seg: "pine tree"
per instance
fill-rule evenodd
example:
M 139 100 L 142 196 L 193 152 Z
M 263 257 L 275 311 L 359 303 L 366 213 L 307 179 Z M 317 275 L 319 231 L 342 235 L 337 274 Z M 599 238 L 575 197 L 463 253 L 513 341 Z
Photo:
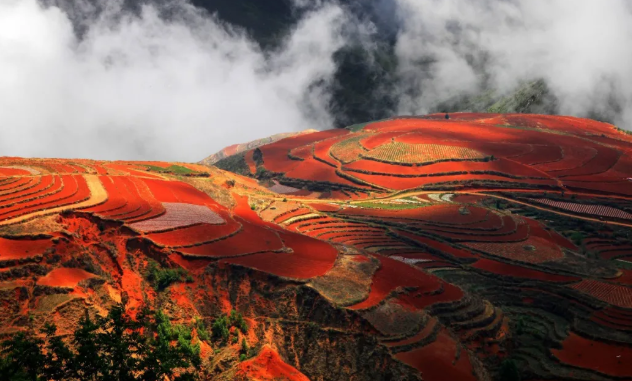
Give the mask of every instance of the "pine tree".
M 53 324 L 47 323 L 42 331 L 46 336 L 47 343 L 43 371 L 43 378 L 46 380 L 67 380 L 72 378 L 73 368 L 75 361 L 75 355 L 61 337 L 57 336 L 57 327 Z
M 10 339 L 3 341 L 1 345 L 4 358 L 0 365 L 0 379 L 4 380 L 27 381 L 25 380 L 39 381 L 39 375 L 42 374 L 42 365 L 45 359 L 41 349 L 44 344 L 42 340 L 35 337 L 32 331 L 27 332 L 20 332 L 16 334 Z
M 69 345 L 58 335 L 56 325 L 47 324 L 42 331 L 45 335 L 46 340 L 39 339 L 34 335 L 32 327 L 29 331 L 19 333 L 1 343 L 0 370 L 0 380 L 25 381 L 153 381 L 168 379 L 175 381 L 190 381 L 197 380 L 197 373 L 201 364 L 199 343 L 193 346 L 191 329 L 181 325 L 173 326 L 166 315 L 160 311 L 155 312 L 146 307 L 141 310 L 135 319 L 128 315 L 124 304 L 112 306 L 106 318 L 92 318 L 87 311 L 81 319 Z
M 99 318 L 94 322 L 86 310 L 84 317 L 80 319 L 78 329 L 74 332 L 73 345 L 76 350 L 76 354 L 74 362 L 73 373 L 74 377 L 81 380 L 100 380 L 102 375 L 106 373 L 106 364 L 101 353 L 96 331 L 104 324 L 103 319 Z

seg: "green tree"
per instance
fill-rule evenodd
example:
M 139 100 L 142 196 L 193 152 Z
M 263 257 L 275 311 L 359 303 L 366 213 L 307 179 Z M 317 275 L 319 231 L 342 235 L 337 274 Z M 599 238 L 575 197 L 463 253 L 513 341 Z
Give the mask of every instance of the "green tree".
M 242 338 L 241 347 L 241 352 L 244 354 L 248 354 L 249 348 L 249 346 L 245 338 Z
M 501 365 L 500 372 L 500 376 L 499 380 L 504 381 L 520 381 L 521 377 L 517 366 L 514 360 L 510 359 L 505 359 Z
M 45 359 L 41 349 L 44 343 L 41 339 L 35 337 L 32 331 L 27 332 L 20 332 L 16 334 L 10 339 L 3 341 L 1 344 L 3 358 L 0 362 L 0 379 L 5 380 L 25 381 L 28 380 L 37 381 L 43 370 L 42 365 Z
M 73 336 L 73 345 L 77 351 L 74 357 L 73 375 L 75 379 L 84 380 L 99 380 L 104 371 L 106 364 L 101 352 L 97 335 L 97 331 L 104 322 L 104 319 L 96 318 L 96 321 L 92 319 L 86 310 L 84 316 L 80 319 L 78 327 Z
M 72 378 L 73 367 L 74 363 L 75 355 L 61 337 L 56 335 L 57 331 L 57 328 L 54 324 L 46 323 L 42 333 L 44 333 L 47 341 L 45 358 L 43 368 L 43 378 L 47 380 L 64 380 Z
M 229 324 L 227 316 L 222 315 L 213 322 L 211 329 L 213 338 L 220 339 L 223 341 L 227 340 L 229 336 L 229 331 L 228 326 Z
M 60 337 L 56 335 L 57 327 L 48 323 L 42 331 L 45 335 L 45 340 L 35 337 L 32 331 L 18 333 L 11 338 L 1 343 L 2 353 L 0 357 L 0 379 L 20 381 L 67 381 L 155 381 L 167 379 L 178 381 L 196 380 L 201 363 L 199 343 L 193 346 L 191 329 L 181 325 L 173 326 L 166 315 L 160 311 L 156 312 L 146 307 L 142 309 L 135 319 L 128 315 L 123 303 L 112 307 L 106 317 L 91 318 L 87 312 L 80 320 L 69 345 Z
M 248 330 L 248 326 L 244 319 L 243 318 L 242 314 L 237 312 L 236 310 L 231 310 L 230 316 L 229 319 L 230 325 L 231 327 L 235 327 L 245 334 Z
M 135 380 L 135 374 L 138 369 L 139 358 L 147 354 L 142 349 L 141 337 L 139 333 L 140 326 L 126 314 L 124 305 L 120 304 L 112 307 L 109 312 L 107 317 L 102 324 L 101 329 L 97 336 L 97 343 L 99 350 L 105 363 L 103 370 L 103 380 L 111 380 L 130 381 Z
M 173 269 L 169 268 L 160 268 L 157 262 L 153 261 L 150 261 L 147 268 L 146 278 L 154 287 L 158 291 L 163 291 L 173 283 L 180 281 L 184 278 L 188 282 L 193 282 L 193 278 L 182 268 Z

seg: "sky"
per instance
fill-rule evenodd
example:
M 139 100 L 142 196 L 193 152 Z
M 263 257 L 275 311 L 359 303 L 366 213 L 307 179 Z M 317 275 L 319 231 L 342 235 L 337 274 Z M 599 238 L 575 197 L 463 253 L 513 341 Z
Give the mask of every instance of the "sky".
M 543 78 L 560 102 L 560 114 L 584 116 L 593 110 L 611 116 L 615 123 L 626 129 L 632 129 L 632 16 L 632 2 L 624 0 L 394 0 L 397 4 L 401 27 L 396 47 L 399 60 L 403 87 L 398 112 L 424 113 L 439 100 L 465 92 L 477 90 L 482 83 L 501 92 L 510 90 L 522 82 Z M 430 69 L 423 73 L 416 63 L 429 58 L 434 61 Z
M 349 42 L 342 31 L 345 25 L 355 21 L 336 2 L 296 0 L 310 9 L 272 55 L 263 51 L 241 31 L 227 26 L 184 1 L 144 6 L 138 15 L 129 13 L 118 0 L 69 1 L 70 6 L 43 5 L 36 0 L 1 0 L 0 5 L 0 155 L 13 156 L 140 160 L 198 161 L 224 147 L 281 132 L 331 128 L 333 119 L 328 107 L 330 95 L 329 86 L 335 73 L 334 53 Z M 619 127 L 632 129 L 632 19 L 632 3 L 625 0 L 382 0 L 378 1 L 396 16 L 387 18 L 397 31 L 395 47 L 401 80 L 395 88 L 399 114 L 424 114 L 441 100 L 489 86 L 505 92 L 523 81 L 545 78 L 563 114 L 586 116 L 591 110 L 610 114 Z M 365 31 L 375 30 L 372 25 L 363 25 Z
M 305 16 L 272 57 L 267 57 L 240 31 L 227 29 L 212 17 L 183 2 L 173 7 L 170 21 L 159 16 L 159 10 L 152 6 L 145 6 L 138 17 L 125 12 L 117 0 L 102 1 L 106 10 L 96 19 L 90 18 L 92 8 L 75 6 L 73 16 L 57 7 L 44 7 L 34 0 L 1 0 L 0 8 L 0 154 L 36 157 L 83 157 L 97 159 L 157 159 L 167 161 L 197 161 L 228 145 L 267 136 L 274 133 L 312 128 L 326 129 L 332 124 L 326 107 L 328 95 L 323 89 L 336 70 L 331 55 L 344 44 L 339 29 L 346 17 L 338 6 L 332 5 L 319 6 Z M 74 32 L 70 16 L 87 19 L 88 28 L 80 40 Z

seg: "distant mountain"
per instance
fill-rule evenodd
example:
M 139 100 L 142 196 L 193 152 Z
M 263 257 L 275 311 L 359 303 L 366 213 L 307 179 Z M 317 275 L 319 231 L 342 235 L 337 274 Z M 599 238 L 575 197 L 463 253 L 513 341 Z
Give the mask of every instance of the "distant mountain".
M 544 80 L 539 80 L 525 83 L 506 93 L 501 93 L 492 89 L 484 90 L 477 94 L 471 95 L 462 95 L 445 101 L 438 105 L 436 112 L 476 112 L 499 113 L 522 113 L 545 114 L 557 114 L 557 99 L 553 96 Z

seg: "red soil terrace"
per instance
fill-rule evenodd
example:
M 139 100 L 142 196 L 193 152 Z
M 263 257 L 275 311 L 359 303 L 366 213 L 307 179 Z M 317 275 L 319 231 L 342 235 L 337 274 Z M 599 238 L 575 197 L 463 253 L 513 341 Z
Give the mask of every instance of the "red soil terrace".
M 86 309 L 102 314 L 111 304 L 125 300 L 132 315 L 146 302 L 160 304 L 184 325 L 200 317 L 207 326 L 219 315 L 237 309 L 247 318 L 251 329 L 243 334 L 257 355 L 247 361 L 228 360 L 237 379 L 301 381 L 324 378 L 311 367 L 315 356 L 341 359 L 330 364 L 340 374 L 373 366 L 376 374 L 396 368 L 427 380 L 493 380 L 503 357 L 522 359 L 515 329 L 518 312 L 542 319 L 542 331 L 551 334 L 545 348 L 533 348 L 526 354 L 545 366 L 532 368 L 528 361 L 517 363 L 541 379 L 551 379 L 540 370 L 558 366 L 567 381 L 587 379 L 573 371 L 599 372 L 607 380 L 632 378 L 632 270 L 616 259 L 632 260 L 632 249 L 626 232 L 632 227 L 632 138 L 608 124 L 563 117 L 456 113 L 445 121 L 443 114 L 372 122 L 357 131 L 341 129 L 292 136 L 245 152 L 246 177 L 192 164 L 179 164 L 196 171 L 188 177 L 150 171 L 147 166 L 169 168 L 173 163 L 0 158 L 0 295 L 4 295 L 0 317 L 0 335 L 22 330 L 30 313 L 37 313 L 37 322 L 55 322 L 67 333 Z M 182 268 L 186 274 L 162 291 L 152 285 L 147 270 L 152 261 L 165 268 Z M 356 358 L 356 351 L 335 352 L 356 345 L 370 345 L 371 360 Z M 201 343 L 207 360 L 215 355 L 218 343 Z M 318 326 L 312 341 L 303 336 L 312 325 Z M 564 319 L 568 332 L 555 325 Z M 592 323 L 602 329 L 586 332 Z M 251 177 L 266 174 L 260 182 Z

